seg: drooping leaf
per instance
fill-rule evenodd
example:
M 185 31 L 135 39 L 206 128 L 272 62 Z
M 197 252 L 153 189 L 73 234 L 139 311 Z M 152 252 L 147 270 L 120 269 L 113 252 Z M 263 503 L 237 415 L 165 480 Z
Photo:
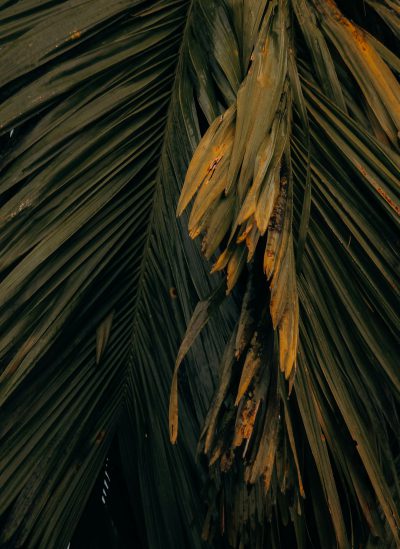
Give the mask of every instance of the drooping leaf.
M 1 252 L 0 256 L 1 364 L 1 544 L 13 547 L 67 547 L 113 441 L 118 442 L 123 474 L 142 543 L 149 547 L 220 547 L 396 546 L 399 526 L 399 373 L 397 364 L 399 155 L 397 130 L 398 54 L 398 8 L 393 0 L 338 2 L 342 14 L 331 0 L 216 0 L 50 1 L 4 1 L 0 9 Z M 168 398 L 178 351 L 196 307 L 224 283 L 228 275 L 230 292 L 186 351 L 184 368 L 179 375 L 179 439 L 171 446 L 168 431 Z M 190 238 L 203 234 L 203 245 Z

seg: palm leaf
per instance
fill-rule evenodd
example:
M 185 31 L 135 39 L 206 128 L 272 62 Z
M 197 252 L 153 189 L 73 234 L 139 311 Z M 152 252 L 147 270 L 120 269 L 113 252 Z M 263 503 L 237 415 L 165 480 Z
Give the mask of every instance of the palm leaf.
M 1 397 L 4 417 L 1 427 L 1 544 L 16 547 L 67 547 L 114 439 L 118 440 L 122 469 L 133 509 L 141 509 L 140 539 L 150 547 L 200 547 L 204 544 L 242 546 L 351 546 L 379 540 L 384 547 L 399 540 L 398 419 L 399 374 L 396 357 L 399 173 L 399 59 L 391 50 L 398 23 L 395 2 L 355 2 L 348 20 L 331 1 L 137 1 L 67 0 L 56 4 L 26 0 L 1 7 L 0 126 L 2 134 L 1 223 Z M 170 413 L 174 446 L 168 442 L 168 400 L 176 357 L 177 363 Z M 188 236 L 206 235 L 202 247 Z M 382 19 L 384 27 L 375 24 L 374 13 Z M 222 300 L 226 274 L 228 295 Z M 179 436 L 176 442 L 179 394 Z
M 2 47 L 2 118 L 3 136 L 2 182 L 2 268 L 1 297 L 3 334 L 1 342 L 2 370 L 1 398 L 3 403 L 2 444 L 2 542 L 18 546 L 66 546 L 103 462 L 121 412 L 137 290 L 153 198 L 156 172 L 186 10 L 185 2 L 157 2 L 151 7 L 145 2 L 120 1 L 116 3 L 72 1 L 55 7 L 38 2 L 2 8 L 2 37 L 7 41 Z

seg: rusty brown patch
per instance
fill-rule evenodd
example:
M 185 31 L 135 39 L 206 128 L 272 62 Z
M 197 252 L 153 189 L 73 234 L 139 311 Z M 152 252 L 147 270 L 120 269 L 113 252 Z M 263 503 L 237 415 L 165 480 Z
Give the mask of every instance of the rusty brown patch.
M 176 299 L 178 297 L 177 290 L 175 287 L 170 287 L 169 290 L 169 294 L 172 299 Z
M 72 32 L 69 37 L 69 40 L 75 40 L 80 38 L 81 37 L 81 33 L 78 29 L 77 31 Z
M 387 194 L 381 187 L 378 187 L 377 190 L 378 192 L 391 207 L 399 216 L 400 214 L 400 208 Z

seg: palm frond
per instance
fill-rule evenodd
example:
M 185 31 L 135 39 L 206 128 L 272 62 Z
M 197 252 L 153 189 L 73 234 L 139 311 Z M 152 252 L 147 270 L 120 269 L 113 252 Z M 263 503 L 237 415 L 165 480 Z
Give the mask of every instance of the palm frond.
M 200 448 L 208 457 L 212 475 L 217 462 L 223 476 L 215 472 L 222 502 L 218 512 L 212 500 L 215 529 L 222 519 L 232 545 L 246 544 L 255 532 L 254 519 L 261 516 L 259 540 L 264 538 L 273 513 L 282 525 L 290 507 L 298 545 L 300 536 L 298 522 L 332 522 L 338 546 L 347 548 L 354 539 L 364 543 L 369 527 L 377 537 L 385 531 L 381 516 L 371 510 L 378 501 L 395 541 L 399 539 L 397 446 L 392 437 L 399 427 L 397 418 L 399 381 L 396 354 L 396 337 L 398 294 L 395 242 L 399 213 L 399 180 L 398 131 L 399 83 L 383 57 L 361 28 L 347 19 L 331 1 L 301 2 L 293 2 L 295 20 L 291 32 L 286 2 L 267 2 L 247 74 L 237 92 L 237 101 L 206 131 L 188 169 L 178 208 L 180 214 L 197 192 L 188 226 L 192 238 L 204 232 L 203 248 L 208 258 L 207 245 L 218 233 L 219 256 L 215 269 L 226 268 L 228 294 L 241 276 L 243 288 L 236 296 L 243 309 L 232 338 L 238 342 L 238 330 L 247 335 L 239 347 L 228 343 L 221 363 L 222 375 L 210 409 Z M 312 483 L 303 484 L 298 454 L 306 446 L 314 459 L 308 474 L 319 477 L 323 497 L 317 514 L 302 498 L 321 499 Z M 292 368 L 286 357 L 296 352 L 297 290 L 300 304 L 298 369 L 289 400 L 278 366 L 289 378 Z M 291 208 L 293 207 L 293 231 L 302 255 L 295 284 L 291 229 Z M 221 232 L 215 231 L 213 216 L 221 217 L 220 210 L 233 193 L 233 205 L 223 211 L 228 220 Z M 279 42 L 280 33 L 294 33 L 292 44 L 296 46 L 295 64 L 289 57 L 289 43 Z M 287 119 L 280 146 L 275 140 L 274 119 Z M 270 174 L 280 169 L 281 188 L 270 194 Z M 248 295 L 256 294 L 262 305 L 253 303 L 249 314 Z M 350 508 L 344 509 L 340 494 L 346 493 Z M 362 95 L 357 107 L 354 102 L 355 89 Z M 353 527 L 353 513 L 358 514 L 357 531 Z M 285 504 L 280 503 L 279 491 L 284 494 Z M 239 12 L 247 7 L 232 6 Z M 295 419 L 295 435 L 290 417 Z M 283 140 L 290 134 L 290 145 Z
M 122 470 L 133 509 L 140 509 L 139 537 L 147 547 L 306 547 L 395 546 L 399 541 L 399 373 L 396 357 L 399 295 L 398 286 L 400 60 L 393 47 L 398 35 L 398 8 L 392 0 L 334 4 L 333 0 L 156 0 L 88 0 L 48 1 L 5 2 L 0 10 L 1 49 L 0 70 L 1 209 L 0 307 L 4 329 L 0 341 L 2 422 L 1 429 L 1 545 L 13 547 L 67 547 L 87 503 L 92 504 L 112 440 L 118 441 Z M 169 442 L 168 407 L 171 382 L 170 431 L 173 444 Z M 118 506 L 109 506 L 109 521 Z
M 2 457 L 1 542 L 16 547 L 66 547 L 106 455 L 121 411 L 135 300 L 151 209 L 158 161 L 187 7 L 184 2 L 115 2 L 74 0 L 58 4 L 31 2 L 6 6 L 1 13 L 1 35 L 4 39 L 1 58 L 2 133 L 1 284 L 2 337 L 1 342 Z

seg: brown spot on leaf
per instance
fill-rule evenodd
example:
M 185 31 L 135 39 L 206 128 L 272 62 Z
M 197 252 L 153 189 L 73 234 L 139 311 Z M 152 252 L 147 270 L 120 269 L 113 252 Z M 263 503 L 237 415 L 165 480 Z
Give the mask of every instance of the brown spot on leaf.
M 377 191 L 392 208 L 399 216 L 400 214 L 400 208 L 387 194 L 381 187 L 378 187 Z
M 220 463 L 220 468 L 222 472 L 226 472 L 231 468 L 233 461 L 234 457 L 234 453 L 231 449 L 222 455 Z
M 78 29 L 77 31 L 72 32 L 69 37 L 69 40 L 75 40 L 80 38 L 81 37 L 81 33 Z
M 177 289 L 174 287 L 170 287 L 169 290 L 169 294 L 172 299 L 176 299 L 178 295 L 177 293 Z

